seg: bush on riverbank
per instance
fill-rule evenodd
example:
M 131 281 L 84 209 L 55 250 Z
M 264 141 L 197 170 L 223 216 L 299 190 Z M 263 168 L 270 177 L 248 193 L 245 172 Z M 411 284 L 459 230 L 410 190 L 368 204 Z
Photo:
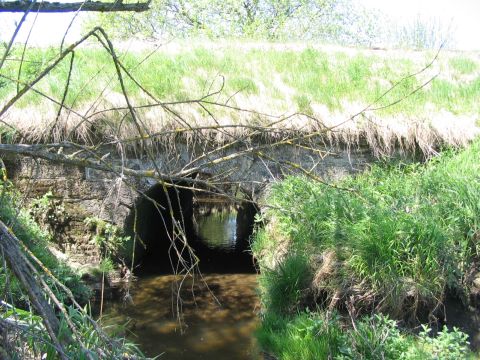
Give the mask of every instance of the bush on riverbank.
M 259 262 L 262 273 L 261 277 L 262 299 L 267 319 L 273 312 L 288 317 L 316 303 L 323 311 L 337 309 L 360 315 L 376 312 L 387 314 L 394 318 L 414 322 L 420 317 L 441 316 L 440 309 L 447 292 L 467 301 L 479 258 L 480 218 L 480 141 L 459 153 L 447 152 L 425 165 L 376 166 L 364 174 L 344 180 L 335 187 L 328 186 L 301 178 L 292 177 L 272 187 L 267 214 L 271 224 L 259 231 L 253 244 L 253 250 Z M 271 327 L 264 322 L 264 330 Z
M 110 359 L 146 359 L 141 351 L 132 343 L 121 336 L 108 336 L 101 327 L 94 322 L 88 315 L 86 310 L 77 308 L 72 304 L 68 294 L 55 283 L 52 276 L 69 289 L 77 302 L 86 304 L 92 292 L 81 280 L 79 275 L 65 263 L 58 259 L 49 251 L 49 240 L 51 235 L 41 229 L 33 219 L 30 213 L 22 206 L 21 197 L 9 181 L 0 181 L 0 219 L 7 225 L 20 241 L 23 248 L 33 264 L 37 265 L 39 272 L 57 298 L 65 307 L 66 313 L 57 312 L 60 324 L 60 328 L 57 337 L 64 345 L 65 357 L 73 359 L 101 358 Z M 5 327 L 4 323 L 0 324 L 0 334 L 4 342 L 0 343 L 0 357 L 5 356 L 12 359 L 29 358 L 42 358 L 55 359 L 59 358 L 57 352 L 45 328 L 41 317 L 32 312 L 26 292 L 6 266 L 0 266 L 0 286 L 3 295 L 0 299 L 4 302 L 0 306 L 0 317 L 15 325 Z M 40 266 L 34 258 L 39 259 Z M 75 327 L 75 333 L 71 327 Z

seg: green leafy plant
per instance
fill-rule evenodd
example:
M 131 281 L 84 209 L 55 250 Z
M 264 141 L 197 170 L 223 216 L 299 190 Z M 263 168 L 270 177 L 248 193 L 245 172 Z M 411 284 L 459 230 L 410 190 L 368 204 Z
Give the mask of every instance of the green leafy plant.
M 6 225 L 10 227 L 15 234 L 21 241 L 26 250 L 30 251 L 43 265 L 47 269 L 62 283 L 73 292 L 74 296 L 79 303 L 86 303 L 90 295 L 90 291 L 81 280 L 79 276 L 64 262 L 58 259 L 49 249 L 51 238 L 49 232 L 39 226 L 33 217 L 30 210 L 22 207 L 19 201 L 20 195 L 10 181 L 0 181 L 0 218 Z M 2 266 L 0 269 L 0 288 L 9 290 L 10 297 L 4 301 L 13 302 L 17 305 L 26 305 L 26 298 L 20 286 L 8 269 Z M 54 283 L 48 276 L 44 279 L 52 288 L 55 294 L 60 301 L 64 301 L 68 303 L 68 296 L 60 289 Z
M 266 315 L 262 320 L 262 324 L 256 334 L 260 344 L 263 349 L 276 355 L 279 360 L 292 360 L 296 359 L 315 360 L 324 359 L 347 360 L 367 359 L 372 360 L 442 360 L 467 359 L 472 356 L 466 334 L 454 328 L 451 332 L 445 328 L 435 336 L 431 335 L 430 330 L 425 325 L 423 331 L 418 335 L 402 332 L 398 327 L 396 322 L 386 316 L 378 315 L 365 316 L 358 319 L 343 318 L 336 312 L 328 313 L 320 310 L 314 311 L 307 311 L 298 313 L 292 316 L 283 316 L 272 313 Z
M 461 359 L 469 356 L 467 336 L 457 329 L 443 330 L 433 337 L 426 330 L 418 336 L 411 336 L 397 328 L 394 321 L 382 316 L 362 317 L 366 308 L 391 316 L 395 319 L 414 320 L 420 311 L 433 311 L 445 298 L 447 292 L 458 294 L 468 300 L 471 280 L 468 274 L 478 270 L 480 221 L 480 141 L 476 141 L 463 151 L 449 150 L 424 165 L 402 163 L 373 167 L 363 174 L 347 178 L 331 186 L 300 177 L 290 177 L 274 185 L 269 194 L 268 203 L 272 206 L 263 214 L 273 225 L 257 231 L 252 248 L 260 266 L 260 292 L 265 316 L 260 337 L 267 348 L 271 347 L 280 359 L 294 359 L 293 355 L 282 355 L 286 350 L 277 343 L 277 336 L 290 338 L 284 341 L 295 349 L 287 324 L 296 324 L 295 311 L 315 306 L 318 316 L 336 307 L 340 311 L 346 302 L 361 312 L 348 334 L 350 340 L 336 356 L 345 359 Z M 302 254 L 304 265 L 298 267 L 296 254 Z M 295 338 L 304 333 L 295 331 Z M 308 279 L 309 285 L 299 279 Z M 326 348 L 330 355 L 333 347 Z M 306 341 L 302 335 L 300 343 Z M 304 358 L 315 358 L 312 354 Z
M 67 214 L 62 201 L 55 198 L 52 192 L 50 190 L 41 197 L 32 201 L 29 208 L 30 209 L 30 213 L 37 223 L 48 233 L 50 240 L 60 245 L 62 245 L 65 233 L 65 229 L 68 225 L 71 219 Z
M 103 259 L 111 259 L 117 257 L 122 257 L 131 240 L 130 236 L 124 236 L 122 230 L 117 226 L 97 217 L 87 217 L 84 222 L 87 228 L 91 233 L 91 243 L 95 244 L 100 250 Z
M 146 358 L 137 346 L 124 338 L 113 335 L 108 336 L 94 324 L 88 314 L 87 308 L 83 309 L 78 309 L 70 306 L 66 309 L 70 323 L 75 325 L 77 334 L 75 336 L 69 327 L 64 314 L 60 314 L 60 329 L 57 335 L 59 340 L 65 340 L 65 356 L 70 359 L 122 359 L 129 360 Z M 52 345 L 47 333 L 44 328 L 41 317 L 35 315 L 28 311 L 16 308 L 10 308 L 7 312 L 0 313 L 0 317 L 5 318 L 14 318 L 22 324 L 24 331 L 19 334 L 18 338 L 9 340 L 14 343 L 8 346 L 28 346 L 30 354 L 36 358 L 49 359 L 57 359 L 58 354 L 56 349 Z M 15 359 L 21 359 L 22 354 L 17 354 L 13 351 L 10 358 Z M 82 345 L 77 341 L 71 341 L 77 335 L 82 339 Z M 123 326 L 116 326 L 116 332 L 124 331 Z M 17 340 L 19 344 L 15 344 Z

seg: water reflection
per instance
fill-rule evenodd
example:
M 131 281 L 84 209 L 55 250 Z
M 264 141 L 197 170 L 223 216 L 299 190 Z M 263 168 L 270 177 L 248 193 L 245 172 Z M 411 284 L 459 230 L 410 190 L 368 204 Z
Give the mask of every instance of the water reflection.
M 229 211 L 227 212 L 214 212 L 200 218 L 197 223 L 198 225 L 198 234 L 206 246 L 213 249 L 220 249 L 224 251 L 231 252 L 236 250 L 237 240 L 237 211 Z
M 139 344 L 142 350 L 150 357 L 164 353 L 164 359 L 221 359 L 242 360 L 259 358 L 252 335 L 258 323 L 255 311 L 258 306 L 258 299 L 256 295 L 256 274 L 210 274 L 204 276 L 205 283 L 198 280 L 194 282 L 190 278 L 184 283 L 179 297 L 175 296 L 176 280 L 181 279 L 173 275 L 152 276 L 138 280 L 133 293 L 133 305 L 126 306 L 118 303 L 109 304 L 106 315 L 109 323 L 128 323 L 127 329 L 136 335 L 130 336 L 133 341 Z M 176 306 L 180 306 L 182 310 L 181 324 L 173 314 Z

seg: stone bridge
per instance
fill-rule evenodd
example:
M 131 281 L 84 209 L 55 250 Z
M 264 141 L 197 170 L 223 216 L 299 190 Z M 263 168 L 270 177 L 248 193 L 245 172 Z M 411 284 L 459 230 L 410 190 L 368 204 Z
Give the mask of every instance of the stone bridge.
M 40 197 L 49 191 L 61 202 L 68 220 L 63 233 L 57 237 L 62 249 L 78 263 L 90 263 L 98 261 L 99 253 L 95 245 L 90 242 L 91 237 L 84 221 L 88 217 L 99 217 L 124 229 L 127 234 L 131 233 L 134 212 L 141 219 L 144 233 L 150 222 L 160 221 L 152 213 L 155 209 L 151 202 L 145 199 L 145 195 L 166 206 L 166 198 L 163 188 L 154 179 L 126 176 L 90 168 L 53 163 L 40 159 L 8 155 L 3 158 L 8 175 L 27 200 Z M 154 153 L 154 165 L 151 157 L 137 156 L 133 152 L 123 157 L 114 149 L 103 149 L 103 153 L 110 164 L 121 165 L 134 170 L 149 170 L 156 166 L 164 173 L 174 173 L 194 164 L 196 169 L 195 178 L 211 181 L 221 177 L 223 184 L 223 190 L 237 197 L 240 192 L 243 198 L 256 202 L 261 202 L 262 197 L 269 184 L 273 181 L 298 170 L 288 165 L 294 163 L 327 180 L 331 180 L 362 169 L 375 159 L 367 147 L 359 147 L 348 149 L 336 146 L 324 146 L 321 151 L 289 146 L 279 146 L 265 150 L 263 156 L 247 152 L 243 155 L 233 157 L 228 161 L 212 163 L 201 146 L 194 148 L 185 144 L 176 144 L 174 148 L 158 148 Z M 179 196 L 183 211 L 187 217 L 191 217 L 190 210 L 195 199 L 205 196 L 203 192 L 195 192 L 180 189 Z M 215 158 L 225 158 L 239 151 L 232 147 Z M 239 211 L 240 217 L 250 213 L 247 207 L 243 206 L 244 211 Z

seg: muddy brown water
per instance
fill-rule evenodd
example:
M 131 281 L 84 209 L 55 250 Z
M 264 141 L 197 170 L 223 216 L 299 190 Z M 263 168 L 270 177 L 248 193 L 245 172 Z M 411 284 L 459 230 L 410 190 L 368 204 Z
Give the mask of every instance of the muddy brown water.
M 133 291 L 133 303 L 128 305 L 121 302 L 107 304 L 105 316 L 107 323 L 127 324 L 129 339 L 138 344 L 147 356 L 163 354 L 162 359 L 230 359 L 235 360 L 258 359 L 258 352 L 253 335 L 258 323 L 256 312 L 258 301 L 256 290 L 256 274 L 206 274 L 203 279 L 209 288 L 199 279 L 192 284 L 192 279 L 187 279 L 184 283 L 179 299 L 175 294 L 175 289 L 180 278 L 173 275 L 150 276 L 139 279 Z M 180 321 L 175 315 L 176 306 L 180 306 L 182 315 Z
M 257 315 L 259 303 L 257 292 L 257 276 L 252 265 L 251 257 L 245 255 L 245 246 L 238 243 L 235 213 L 213 213 L 199 218 L 197 232 L 202 245 L 200 257 L 207 265 L 220 264 L 216 267 L 208 266 L 201 276 L 183 278 L 169 274 L 157 274 L 153 271 L 148 271 L 139 277 L 130 292 L 132 300 L 126 302 L 120 299 L 106 303 L 104 309 L 103 322 L 110 325 L 125 324 L 125 335 L 140 347 L 147 356 L 162 355 L 160 359 L 193 359 L 236 360 L 261 359 L 254 337 L 254 332 L 259 323 Z

